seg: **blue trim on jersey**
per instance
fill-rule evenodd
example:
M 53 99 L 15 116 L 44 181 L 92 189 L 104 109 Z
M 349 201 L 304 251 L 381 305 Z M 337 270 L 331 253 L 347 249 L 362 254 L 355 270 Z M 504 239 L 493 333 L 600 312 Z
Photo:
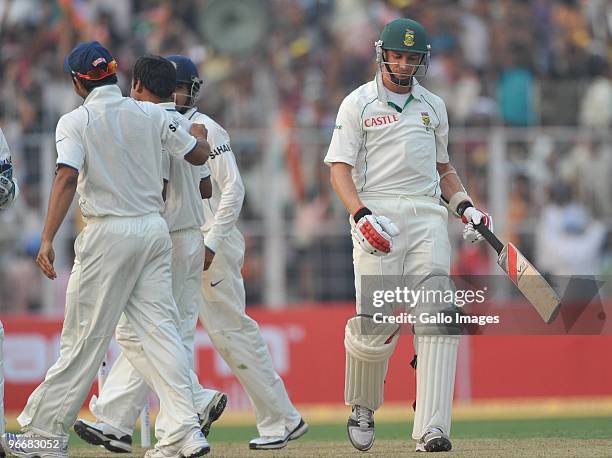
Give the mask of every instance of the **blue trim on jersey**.
M 188 120 L 191 120 L 198 112 L 197 110 L 193 110 L 195 111 L 189 116 Z
M 193 147 L 186 153 L 185 153 L 183 157 L 185 158 L 185 156 L 186 156 L 192 152 L 197 148 L 198 144 L 197 138 L 196 141 Z
M 173 108 L 166 108 L 165 111 L 174 112 L 178 111 L 177 110 Z

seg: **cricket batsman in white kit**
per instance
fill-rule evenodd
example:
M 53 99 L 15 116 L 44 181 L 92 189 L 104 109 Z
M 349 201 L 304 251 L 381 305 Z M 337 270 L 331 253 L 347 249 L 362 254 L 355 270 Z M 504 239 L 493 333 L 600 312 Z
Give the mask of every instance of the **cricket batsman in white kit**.
M 165 189 L 165 205 L 162 214 L 168 225 L 172 242 L 172 290 L 179 314 L 179 331 L 192 368 L 194 356 L 194 334 L 198 319 L 199 307 L 202 301 L 201 278 L 204 265 L 204 239 L 200 229 L 204 222 L 202 199 L 211 195 L 202 196 L 202 189 L 207 188 L 205 181 L 210 185 L 210 171 L 206 164 L 199 167 L 194 167 L 181 158 L 171 157 L 166 153 L 163 158 L 163 177 L 167 185 Z M 122 352 L 114 363 L 99 395 L 92 398 L 89 408 L 98 421 L 94 423 L 80 419 L 75 424 L 75 430 L 82 439 L 94 445 L 101 445 L 113 452 L 132 453 L 132 436 L 135 422 L 146 401 L 149 389 L 144 379 Z M 171 62 L 159 56 L 142 56 L 134 64 L 132 87 L 132 97 L 137 100 L 155 103 L 166 111 L 172 119 L 186 130 L 190 129 L 192 123 L 176 111 L 175 104 L 172 100 L 176 84 L 176 70 Z M 215 390 L 204 390 L 200 384 L 193 369 L 191 373 L 195 405 L 204 435 L 208 434 L 211 423 L 220 417 L 227 403 L 227 396 Z
M 245 313 L 245 293 L 241 270 L 243 264 L 245 245 L 244 239 L 236 225 L 244 199 L 244 188 L 227 132 L 211 118 L 197 111 L 195 104 L 202 84 L 195 64 L 185 56 L 173 55 L 167 58 L 176 63 L 177 71 L 176 105 L 178 110 L 191 122 L 204 124 L 208 132 L 207 139 L 211 148 L 210 159 L 207 164 L 212 174 L 212 197 L 204 201 L 205 223 L 202 228 L 204 236 L 206 254 L 202 285 L 204 300 L 200 308 L 200 316 L 202 324 L 213 344 L 240 382 L 249 396 L 255 412 L 259 436 L 249 442 L 250 449 L 277 449 L 285 447 L 289 440 L 297 439 L 307 432 L 308 426 L 290 401 L 283 382 L 274 369 L 271 356 L 255 321 Z
M 44 381 L 32 394 L 18 420 L 23 429 L 21 434 L 5 434 L 3 438 L 7 451 L 17 456 L 31 457 L 38 456 L 67 457 L 69 434 L 103 359 L 115 330 L 123 351 L 142 375 L 160 398 L 161 409 L 158 418 L 165 426 L 164 436 L 147 455 L 153 457 L 198 457 L 211 450 L 200 429 L 194 406 L 188 358 L 178 332 L 178 313 L 172 296 L 171 273 L 171 241 L 166 223 L 162 217 L 162 149 L 195 165 L 202 165 L 208 159 L 209 147 L 205 140 L 194 138 L 177 123 L 169 119 L 162 107 L 124 97 L 116 83 L 116 60 L 99 42 L 84 42 L 73 49 L 64 61 L 64 69 L 70 73 L 75 91 L 85 99 L 83 105 L 60 118 L 56 131 L 57 168 L 37 262 L 44 274 L 51 279 L 55 279 L 53 240 L 78 189 L 79 204 L 87 224 L 75 240 L 75 261 L 68 285 L 64 323 L 61 336 L 59 359 L 48 371 Z
M 18 195 L 19 191 L 16 180 L 13 176 L 13 167 L 11 159 L 11 154 L 7 142 L 1 129 L 0 130 L 0 211 L 4 210 L 11 206 Z M 4 386 L 3 355 L 4 329 L 0 320 L 0 438 L 4 435 L 5 429 L 4 406 L 3 400 L 4 398 Z M 0 442 L 0 457 L 5 456 L 2 445 Z
M 325 163 L 331 167 L 331 184 L 351 215 L 357 311 L 357 316 L 348 321 L 345 331 L 346 365 L 345 402 L 353 408 L 347 424 L 349 439 L 355 448 L 364 452 L 372 447 L 375 437 L 374 412 L 383 404 L 383 388 L 389 359 L 398 340 L 398 324 L 375 324 L 371 315 L 362 314 L 361 293 L 361 275 L 425 276 L 437 274 L 449 275 L 450 247 L 447 230 L 447 210 L 439 203 L 442 196 L 449 203 L 447 207 L 466 222 L 464 238 L 473 242 L 483 239 L 473 226 L 483 221 L 490 227 L 491 217 L 474 207 L 449 159 L 447 148 L 449 127 L 444 101 L 419 84 L 428 67 L 430 46 L 424 27 L 414 20 L 401 18 L 387 24 L 375 45 L 378 70 L 374 80 L 363 85 L 348 95 L 340 106 L 335 128 Z M 412 438 L 417 440 L 416 451 L 450 451 L 451 411 L 459 335 L 428 335 L 415 325 L 415 350 L 418 356 L 417 377 L 417 398 Z M 377 331 L 366 335 L 362 330 L 364 326 Z

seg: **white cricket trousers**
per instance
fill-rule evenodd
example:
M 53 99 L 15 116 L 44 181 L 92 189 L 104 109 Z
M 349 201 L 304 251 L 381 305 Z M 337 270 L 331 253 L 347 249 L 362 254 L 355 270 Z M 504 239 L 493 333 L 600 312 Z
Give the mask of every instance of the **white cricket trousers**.
M 200 427 L 193 405 L 188 357 L 178 333 L 178 315 L 171 288 L 171 242 L 166 222 L 158 213 L 141 217 L 109 217 L 90 218 L 75 242 L 75 261 L 68 285 L 64 323 L 61 336 L 59 358 L 49 370 L 43 382 L 31 395 L 25 408 L 18 418 L 19 423 L 44 436 L 52 435 L 67 438 L 104 357 L 114 333 L 123 313 L 126 319 L 122 327 L 130 330 L 129 337 L 119 341 L 125 354 L 129 356 L 141 350 L 145 358 L 135 358 L 132 363 L 148 380 L 160 399 L 161 415 L 166 417 L 167 425 L 166 435 L 159 441 L 159 445 L 168 445 L 182 440 L 187 433 Z
M 425 276 L 432 273 L 440 273 L 448 275 L 450 271 L 450 245 L 448 237 L 448 212 L 437 199 L 424 197 L 408 197 L 392 196 L 386 197 L 361 195 L 363 202 L 376 215 L 389 217 L 398 227 L 401 233 L 393 239 L 393 247 L 391 253 L 382 257 L 377 257 L 364 252 L 359 246 L 354 246 L 353 252 L 357 306 L 357 313 L 361 313 L 361 275 Z M 419 439 L 430 429 L 439 428 L 446 434 L 450 435 L 451 415 L 457 351 L 459 336 L 447 335 L 420 335 L 417 328 L 414 341 L 417 358 L 417 400 L 413 430 L 413 438 Z
M 5 432 L 5 428 L 4 405 L 4 382 L 3 359 L 3 352 L 4 334 L 4 330 L 2 322 L 0 320 L 0 438 Z
M 170 232 L 172 247 L 172 292 L 178 309 L 179 321 L 179 331 L 185 351 L 189 356 L 190 368 L 193 370 L 194 334 L 197 323 L 199 307 L 202 301 L 201 282 L 204 261 L 203 256 L 204 243 L 201 231 L 198 227 Z M 97 419 L 118 429 L 124 434 L 132 435 L 137 417 L 146 403 L 149 388 L 144 378 L 131 362 L 136 358 L 143 360 L 145 356 L 141 347 L 127 345 L 112 366 L 99 397 L 93 396 L 90 405 L 90 409 Z M 195 411 L 202 411 L 209 403 L 216 392 L 212 390 L 205 390 L 200 386 L 196 373 L 190 370 L 194 395 Z M 156 436 L 163 437 L 167 427 L 162 418 L 156 422 Z M 117 338 L 119 342 L 126 338 L 123 319 L 117 331 Z M 127 355 L 125 349 L 135 350 L 135 354 Z
M 241 269 L 243 264 L 245 245 L 243 236 L 235 226 L 220 245 L 208 270 L 203 273 L 202 286 L 204 301 L 200 309 L 201 321 L 214 346 L 243 386 L 249 397 L 255 412 L 258 431 L 261 436 L 284 436 L 286 427 L 291 430 L 297 426 L 301 417 L 291 402 L 281 378 L 274 369 L 271 356 L 259 330 L 258 324 L 245 313 L 245 292 Z

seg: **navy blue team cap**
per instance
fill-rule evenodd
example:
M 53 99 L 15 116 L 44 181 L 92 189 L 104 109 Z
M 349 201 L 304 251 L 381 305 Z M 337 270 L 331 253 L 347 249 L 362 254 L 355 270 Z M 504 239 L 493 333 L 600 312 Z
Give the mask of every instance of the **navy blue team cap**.
M 184 83 L 189 84 L 196 83 L 201 86 L 202 80 L 200 79 L 197 67 L 192 60 L 185 56 L 181 55 L 170 55 L 165 58 L 174 63 L 176 70 L 176 79 L 177 83 Z
M 71 74 L 87 80 L 96 81 L 103 79 L 116 73 L 117 63 L 109 51 L 97 41 L 90 41 L 78 44 L 64 59 L 64 70 Z

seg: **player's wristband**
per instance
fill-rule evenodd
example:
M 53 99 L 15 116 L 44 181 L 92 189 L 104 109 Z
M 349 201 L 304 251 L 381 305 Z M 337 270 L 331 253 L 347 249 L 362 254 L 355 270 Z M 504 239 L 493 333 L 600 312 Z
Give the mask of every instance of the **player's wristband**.
M 452 211 L 460 218 L 467 207 L 469 206 L 465 206 L 466 202 L 472 205 L 472 200 L 469 196 L 465 191 L 459 191 L 454 194 L 450 199 L 448 204 L 448 208 Z M 460 205 L 462 207 L 460 210 Z
M 373 212 L 366 207 L 362 207 L 353 214 L 353 219 L 356 224 L 362 217 L 363 217 L 367 215 L 371 215 L 372 213 Z
M 464 201 L 459 204 L 458 205 L 456 211 L 459 217 L 462 217 L 466 209 L 470 207 L 473 207 L 473 204 L 469 201 Z

